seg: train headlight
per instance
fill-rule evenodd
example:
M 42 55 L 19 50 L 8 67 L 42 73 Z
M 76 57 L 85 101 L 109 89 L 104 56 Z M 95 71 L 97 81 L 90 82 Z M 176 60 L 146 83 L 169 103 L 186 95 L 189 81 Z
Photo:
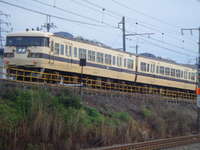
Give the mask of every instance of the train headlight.
M 16 51 L 18 54 L 22 54 L 26 53 L 26 48 L 24 47 L 18 47 L 17 49 L 16 47 Z

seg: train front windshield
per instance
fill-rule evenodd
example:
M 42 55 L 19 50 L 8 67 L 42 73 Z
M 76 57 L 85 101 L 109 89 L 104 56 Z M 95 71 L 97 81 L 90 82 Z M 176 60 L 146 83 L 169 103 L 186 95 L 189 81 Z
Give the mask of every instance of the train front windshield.
M 49 38 L 45 37 L 26 37 L 19 36 L 15 37 L 7 37 L 6 42 L 6 46 L 15 46 L 17 47 L 24 46 L 22 47 L 35 46 L 48 47 L 49 45 Z

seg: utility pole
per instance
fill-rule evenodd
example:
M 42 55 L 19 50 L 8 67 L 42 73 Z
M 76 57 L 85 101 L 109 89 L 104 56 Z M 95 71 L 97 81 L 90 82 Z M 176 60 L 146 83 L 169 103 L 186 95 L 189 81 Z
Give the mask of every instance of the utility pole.
M 56 25 L 55 27 L 54 23 L 51 22 L 51 16 L 49 15 L 45 16 L 47 17 L 47 20 L 45 24 L 40 27 L 45 28 L 46 28 L 46 31 L 49 32 L 50 32 L 51 28 L 56 28 Z
M 132 34 L 127 34 L 124 36 L 140 36 L 147 35 L 148 36 L 156 34 L 154 33 L 136 33 Z M 138 48 L 139 48 L 138 44 L 136 44 L 136 55 L 138 55 Z
M 146 33 L 136 34 L 138 33 L 132 34 L 126 34 L 125 23 L 125 18 L 123 15 L 122 20 L 122 21 L 118 23 L 118 27 L 119 29 L 119 25 L 122 24 L 122 32 L 123 36 L 122 34 L 123 48 L 124 53 L 126 50 L 126 37 L 129 36 L 138 36 L 147 35 L 149 36 L 155 33 Z M 136 52 L 137 54 L 138 45 L 136 47 Z
M 5 38 L 4 34 L 5 34 L 11 31 L 12 30 L 8 30 L 8 29 L 11 25 L 12 24 L 4 19 L 6 19 L 11 16 L 0 11 L 0 49 L 3 49 L 5 44 L 4 41 L 5 43 Z
M 124 53 L 126 50 L 126 35 L 125 22 L 125 18 L 123 15 L 122 20 L 122 21 L 118 23 L 118 27 L 119 29 L 119 25 L 122 24 L 122 36 L 123 45 L 123 49 Z
M 190 32 L 192 36 L 193 31 L 198 31 L 199 36 L 198 47 L 198 59 L 197 63 L 198 61 L 197 66 L 197 86 L 196 90 L 197 98 L 197 131 L 199 134 L 200 130 L 200 27 L 198 28 L 188 28 L 184 29 L 186 28 L 181 29 L 182 36 L 184 33 L 184 31 L 190 31 Z

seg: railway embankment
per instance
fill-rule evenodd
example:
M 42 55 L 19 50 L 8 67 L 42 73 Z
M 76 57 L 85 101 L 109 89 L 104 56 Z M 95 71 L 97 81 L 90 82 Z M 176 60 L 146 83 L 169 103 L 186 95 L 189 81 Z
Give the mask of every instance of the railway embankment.
M 82 91 L 82 96 L 79 95 L 79 88 L 68 88 L 48 87 L 45 85 L 31 85 L 5 81 L 0 81 L 0 146 L 2 149 L 29 150 L 60 150 L 58 149 L 66 150 L 105 146 L 116 144 L 121 144 L 145 141 L 155 139 L 185 135 L 189 135 L 196 129 L 196 107 L 190 104 L 182 103 L 177 104 L 173 99 L 160 100 L 162 98 L 152 95 L 133 94 L 135 96 L 122 95 L 118 92 L 98 94 L 98 92 L 91 92 L 84 89 Z

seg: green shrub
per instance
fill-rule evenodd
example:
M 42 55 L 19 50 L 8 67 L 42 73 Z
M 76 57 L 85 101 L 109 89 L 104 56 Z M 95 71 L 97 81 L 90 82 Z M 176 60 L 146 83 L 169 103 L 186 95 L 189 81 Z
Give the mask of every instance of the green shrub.
M 16 126 L 18 122 L 22 119 L 22 117 L 18 111 L 14 108 L 13 108 L 6 104 L 0 104 L 0 126 L 7 127 L 5 128 L 9 127 L 13 127 Z
M 150 117 L 152 115 L 152 111 L 151 110 L 147 108 L 143 108 L 142 111 L 142 115 L 146 118 Z
M 113 118 L 121 121 L 126 122 L 130 121 L 132 118 L 127 112 L 115 112 L 117 113 L 113 113 L 112 116 Z

